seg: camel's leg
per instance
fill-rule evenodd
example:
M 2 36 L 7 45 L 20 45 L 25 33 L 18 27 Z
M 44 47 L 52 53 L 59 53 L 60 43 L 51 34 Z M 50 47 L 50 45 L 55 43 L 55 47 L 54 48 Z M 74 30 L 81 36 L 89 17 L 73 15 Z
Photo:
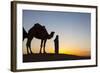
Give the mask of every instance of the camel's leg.
M 31 39 L 28 39 L 27 44 L 27 50 L 29 55 L 28 46 L 30 51 L 32 54 L 31 45 Z
M 46 53 L 45 49 L 46 41 L 48 40 L 44 40 L 43 47 L 44 53 Z
M 29 41 L 30 44 L 29 45 L 30 53 L 32 54 L 31 46 L 31 42 L 32 40 Z
M 29 53 L 28 46 L 29 48 L 28 43 L 29 45 L 28 41 L 28 39 L 26 44 L 27 50 L 27 54 L 29 54 Z
M 43 40 L 41 40 L 40 51 L 41 54 L 42 52 L 41 53 L 42 50 Z
M 29 46 L 30 52 L 32 54 L 31 46 L 31 42 Z
M 29 54 L 28 45 L 27 47 L 27 54 Z

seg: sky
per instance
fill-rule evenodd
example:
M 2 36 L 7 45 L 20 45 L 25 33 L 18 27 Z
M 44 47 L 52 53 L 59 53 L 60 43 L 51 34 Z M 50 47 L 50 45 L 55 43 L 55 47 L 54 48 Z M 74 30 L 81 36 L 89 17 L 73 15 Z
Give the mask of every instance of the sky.
M 44 25 L 48 32 L 49 33 L 51 33 L 53 30 L 55 33 L 53 38 L 47 41 L 46 46 L 46 52 L 49 53 L 54 53 L 54 40 L 57 34 L 58 36 L 59 34 L 59 53 L 68 54 L 83 56 L 89 56 L 91 51 L 91 43 L 90 45 L 91 41 L 91 14 L 89 13 L 84 13 L 80 12 L 82 13 L 76 12 L 68 12 L 52 11 L 45 11 L 29 10 L 23 10 L 23 26 L 28 33 L 28 30 L 33 26 L 34 26 L 35 23 L 41 23 L 39 24 Z M 34 38 L 31 43 L 32 47 L 31 47 L 33 52 L 35 53 L 39 53 L 40 45 L 41 41 L 38 39 Z M 27 41 L 27 39 L 25 39 L 23 43 L 23 53 L 26 54 L 26 48 L 25 44 Z

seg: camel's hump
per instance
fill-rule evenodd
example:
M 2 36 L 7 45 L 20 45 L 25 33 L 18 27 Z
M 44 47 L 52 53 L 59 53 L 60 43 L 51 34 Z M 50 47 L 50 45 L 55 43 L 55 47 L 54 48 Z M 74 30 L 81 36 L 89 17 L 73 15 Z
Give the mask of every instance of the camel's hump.
M 39 27 L 43 28 L 45 26 L 40 25 L 42 24 L 37 23 L 33 25 L 35 26 L 33 27 Z
M 42 25 L 38 23 L 36 23 L 35 25 L 34 23 L 34 28 L 38 28 L 45 29 L 45 26 Z
M 42 25 L 38 23 L 34 24 L 34 26 L 28 31 L 31 32 L 35 31 L 38 32 L 42 32 L 47 33 L 47 31 L 45 27 L 45 26 Z

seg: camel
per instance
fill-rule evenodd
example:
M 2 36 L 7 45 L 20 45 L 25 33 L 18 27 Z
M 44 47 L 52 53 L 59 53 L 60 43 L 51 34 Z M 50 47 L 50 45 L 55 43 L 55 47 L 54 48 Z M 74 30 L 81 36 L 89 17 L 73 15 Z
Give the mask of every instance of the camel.
M 55 32 L 51 32 L 49 35 L 48 33 L 45 27 L 46 26 L 43 26 L 38 23 L 35 23 L 37 24 L 33 24 L 35 25 L 31 28 L 30 29 L 28 32 L 27 36 L 28 35 L 27 39 L 28 38 L 26 45 L 27 49 L 27 53 L 29 54 L 29 49 L 31 54 L 32 53 L 31 46 L 31 42 L 33 38 L 36 38 L 41 40 L 40 51 L 41 54 L 42 52 L 42 47 L 43 49 L 43 53 L 46 53 L 45 48 L 47 39 L 51 39 L 54 35 Z

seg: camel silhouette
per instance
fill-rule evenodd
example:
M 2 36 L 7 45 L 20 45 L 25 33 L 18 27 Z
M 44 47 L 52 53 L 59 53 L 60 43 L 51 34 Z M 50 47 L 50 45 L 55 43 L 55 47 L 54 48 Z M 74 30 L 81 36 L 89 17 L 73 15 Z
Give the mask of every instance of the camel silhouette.
M 42 52 L 42 47 L 43 49 L 43 53 L 46 53 L 45 48 L 47 39 L 51 39 L 53 36 L 55 32 L 51 32 L 49 35 L 48 33 L 45 27 L 46 26 L 43 26 L 38 23 L 34 24 L 34 25 L 31 29 L 30 27 L 30 31 L 29 29 L 27 36 L 28 34 L 27 38 L 28 38 L 26 45 L 27 49 L 27 53 L 29 54 L 29 49 L 31 54 L 32 53 L 31 46 L 31 42 L 33 38 L 36 38 L 41 40 L 40 51 L 41 54 Z

